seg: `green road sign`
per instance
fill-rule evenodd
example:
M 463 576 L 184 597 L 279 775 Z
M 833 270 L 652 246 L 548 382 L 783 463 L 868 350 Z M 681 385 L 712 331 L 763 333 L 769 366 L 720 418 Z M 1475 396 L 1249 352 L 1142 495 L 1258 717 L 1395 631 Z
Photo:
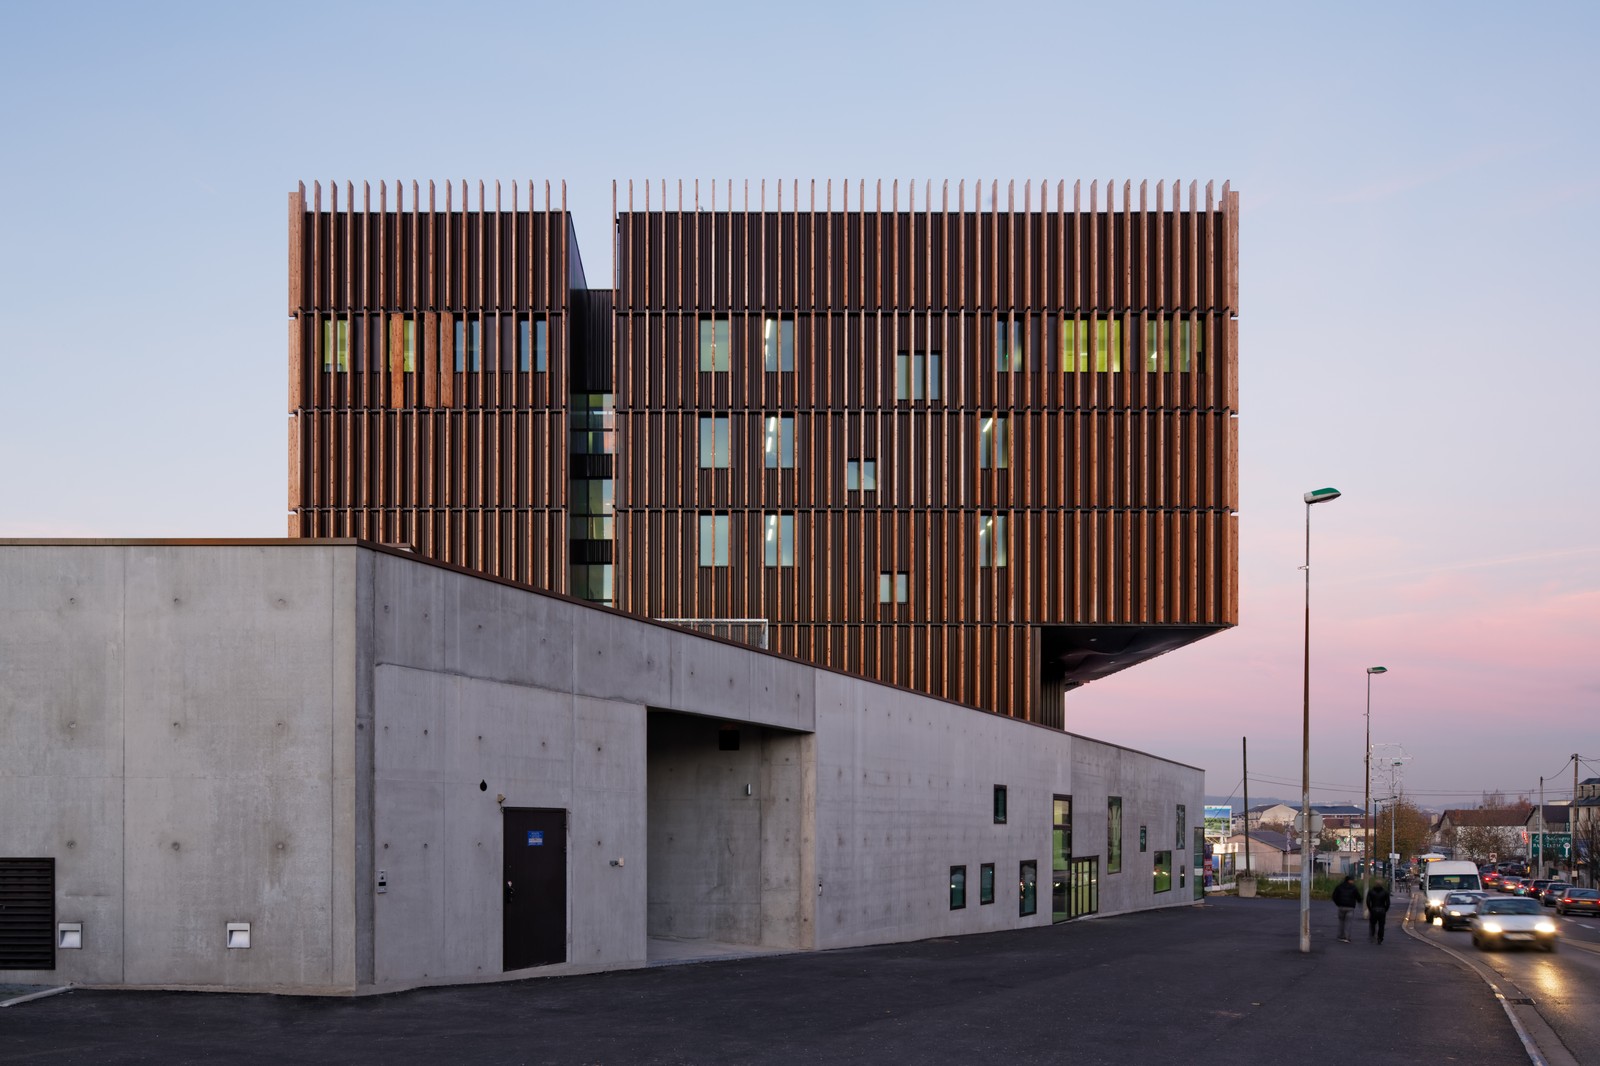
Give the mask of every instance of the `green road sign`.
M 1537 858 L 1544 855 L 1544 849 L 1548 848 L 1548 859 L 1566 861 L 1571 855 L 1571 833 L 1544 833 L 1544 848 L 1541 847 L 1540 834 L 1532 833 L 1530 841 L 1533 856 Z

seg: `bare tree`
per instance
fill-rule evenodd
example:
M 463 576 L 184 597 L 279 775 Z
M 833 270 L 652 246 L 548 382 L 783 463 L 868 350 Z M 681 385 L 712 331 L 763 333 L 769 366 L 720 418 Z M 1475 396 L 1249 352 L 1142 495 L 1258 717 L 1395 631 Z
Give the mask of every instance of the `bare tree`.
M 1491 861 L 1491 856 L 1502 859 L 1510 855 L 1512 849 L 1509 839 L 1511 833 L 1506 827 L 1470 825 L 1462 827 L 1456 831 L 1454 846 L 1457 858 L 1463 858 L 1479 864 Z
M 1507 805 L 1504 791 L 1484 791 L 1479 807 L 1489 809 L 1503 808 Z

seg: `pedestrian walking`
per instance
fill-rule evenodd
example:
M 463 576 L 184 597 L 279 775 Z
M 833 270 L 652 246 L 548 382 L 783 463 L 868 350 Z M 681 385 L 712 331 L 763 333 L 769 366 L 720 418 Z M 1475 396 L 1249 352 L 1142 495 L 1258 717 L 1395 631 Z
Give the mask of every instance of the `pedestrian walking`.
M 1344 879 L 1332 892 L 1331 899 L 1338 909 L 1338 940 L 1349 944 L 1348 926 L 1351 913 L 1361 902 L 1360 894 L 1351 875 L 1346 875 Z
M 1387 913 L 1391 903 L 1391 895 L 1382 880 L 1377 880 L 1371 886 L 1366 895 L 1366 902 L 1369 924 L 1369 940 L 1378 944 L 1383 944 Z

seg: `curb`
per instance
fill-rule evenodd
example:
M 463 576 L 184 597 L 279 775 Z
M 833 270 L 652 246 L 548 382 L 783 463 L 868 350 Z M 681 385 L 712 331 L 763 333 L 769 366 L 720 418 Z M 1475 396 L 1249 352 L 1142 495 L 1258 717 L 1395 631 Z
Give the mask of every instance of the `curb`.
M 9 999 L 0 1002 L 0 1009 L 19 1005 L 36 1000 L 56 995 L 71 990 L 71 985 L 50 988 Z

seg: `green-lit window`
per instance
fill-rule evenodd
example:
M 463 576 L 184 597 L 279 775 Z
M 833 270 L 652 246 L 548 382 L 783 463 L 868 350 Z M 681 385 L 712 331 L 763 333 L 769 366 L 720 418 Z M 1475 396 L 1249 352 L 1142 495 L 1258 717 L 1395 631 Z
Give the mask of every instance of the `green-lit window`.
M 1008 786 L 996 784 L 993 789 L 993 820 L 995 824 L 1005 824 L 1008 816 Z
M 979 468 L 984 469 L 1004 469 L 1008 467 L 1008 453 L 1007 416 L 1000 414 L 985 417 L 980 423 L 978 438 Z
M 416 365 L 416 323 L 413 318 L 407 317 L 402 321 L 402 336 L 403 368 L 404 372 L 414 372 Z
M 723 514 L 704 514 L 699 516 L 699 563 L 701 567 L 725 567 L 729 565 L 730 551 L 730 516 Z
M 1019 916 L 1028 916 L 1036 914 L 1037 908 L 1036 900 L 1037 884 L 1037 861 L 1031 860 L 1019 863 Z
M 995 334 L 996 369 L 1002 372 L 1022 370 L 1024 365 L 1026 333 L 1024 321 L 1021 317 L 1013 318 L 1001 317 L 995 323 Z
M 477 319 L 457 319 L 455 323 L 454 353 L 455 371 L 472 372 L 480 371 L 482 367 L 481 325 Z
M 1123 809 L 1121 797 L 1113 796 L 1108 798 L 1107 817 L 1107 874 L 1120 873 L 1122 864 Z
M 966 905 L 966 866 L 951 866 L 949 880 L 950 910 L 964 909 Z
M 1070 796 L 1057 795 L 1053 798 L 1052 809 L 1053 822 L 1052 839 L 1052 920 L 1058 922 L 1067 920 L 1070 916 L 1068 893 L 1068 886 L 1071 874 L 1072 842 L 1072 828 L 1071 823 L 1072 801 Z
M 1092 369 L 1100 372 L 1121 371 L 1123 364 L 1123 324 L 1120 318 L 1094 318 L 1090 319 L 1065 319 L 1062 323 L 1062 370 L 1070 372 L 1086 372 Z
M 1203 352 L 1204 322 L 1198 319 L 1180 318 L 1177 323 L 1176 337 L 1178 369 L 1183 372 L 1200 372 L 1204 371 Z
M 941 358 L 939 352 L 904 352 L 896 355 L 895 395 L 897 400 L 908 400 L 915 401 L 939 399 L 941 384 Z
M 766 371 L 792 371 L 794 367 L 794 323 L 792 319 L 768 318 L 764 320 L 763 335 L 764 366 Z
M 731 418 L 724 416 L 702 416 L 699 420 L 699 464 L 701 468 L 728 468 L 731 464 Z
M 904 572 L 885 572 L 879 574 L 878 603 L 903 603 L 908 602 L 909 592 L 908 574 Z
M 727 318 L 700 319 L 699 352 L 699 369 L 706 372 L 725 372 L 731 370 L 731 324 Z
M 1157 316 L 1147 318 L 1144 323 L 1145 370 L 1153 372 L 1160 371 L 1171 371 L 1171 330 L 1169 322 L 1166 318 Z
M 979 514 L 978 519 L 978 566 L 983 567 L 1006 567 L 1007 561 L 1006 516 L 997 514 Z
M 845 487 L 847 491 L 876 491 L 876 460 L 847 460 L 845 466 Z
M 995 897 L 995 863 L 985 863 L 980 865 L 980 905 L 993 904 Z
M 331 318 L 323 320 L 322 358 L 324 370 L 344 372 L 350 370 L 350 322 L 348 318 Z
M 765 565 L 769 567 L 791 567 L 795 565 L 795 516 L 791 514 L 767 514 L 764 521 L 764 549 Z
M 1172 851 L 1163 850 L 1155 852 L 1153 871 L 1153 892 L 1160 893 L 1170 891 L 1172 887 Z
M 795 464 L 795 419 L 791 416 L 767 416 L 765 420 L 763 442 L 765 467 L 770 468 L 793 468 Z
M 524 316 L 518 320 L 518 364 L 521 371 L 543 372 L 547 370 L 548 360 L 548 322 L 544 319 L 530 319 Z

